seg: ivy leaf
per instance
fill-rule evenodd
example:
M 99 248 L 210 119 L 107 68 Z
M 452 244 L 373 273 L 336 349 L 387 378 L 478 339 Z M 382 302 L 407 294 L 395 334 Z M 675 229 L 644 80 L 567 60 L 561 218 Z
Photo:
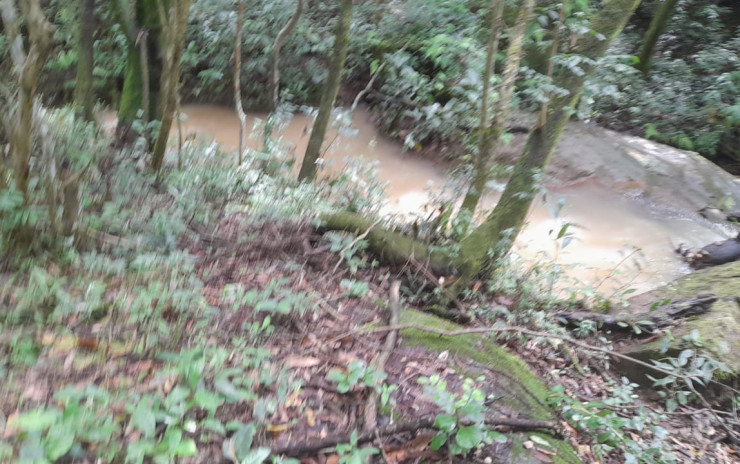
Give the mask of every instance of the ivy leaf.
M 441 414 L 435 418 L 434 427 L 441 431 L 449 433 L 453 431 L 456 425 L 456 420 L 453 416 Z
M 65 455 L 73 446 L 75 437 L 74 433 L 68 425 L 64 424 L 55 424 L 49 431 L 47 435 L 44 439 L 44 445 L 46 457 L 53 462 Z
M 140 401 L 131 417 L 131 425 L 141 431 L 146 438 L 153 438 L 155 434 L 156 422 L 154 412 L 150 405 L 143 401 Z
M 440 433 L 433 438 L 429 445 L 431 450 L 436 451 L 438 450 L 446 443 L 447 439 L 447 435 L 443 433 Z
M 193 439 L 188 439 L 181 442 L 177 445 L 173 451 L 173 454 L 178 457 L 184 457 L 195 456 L 198 452 L 197 447 Z
M 462 448 L 467 450 L 472 449 L 479 445 L 484 439 L 483 431 L 479 425 L 472 425 L 470 426 L 460 427 L 455 438 L 456 443 Z

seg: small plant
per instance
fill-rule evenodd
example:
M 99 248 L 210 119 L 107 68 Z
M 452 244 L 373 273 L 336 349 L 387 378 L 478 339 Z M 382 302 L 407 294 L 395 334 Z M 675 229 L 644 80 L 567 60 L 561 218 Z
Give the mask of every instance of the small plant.
M 374 366 L 367 366 L 364 361 L 358 360 L 350 363 L 346 371 L 335 369 L 331 370 L 327 375 L 327 379 L 332 381 L 337 382 L 337 391 L 340 393 L 346 393 L 354 389 L 359 385 L 364 387 L 373 388 L 380 388 L 379 385 L 387 376 L 385 372 L 376 370 Z
M 651 464 L 664 464 L 676 462 L 676 457 L 667 442 L 668 432 L 659 424 L 665 417 L 641 407 L 633 408 L 637 396 L 634 391 L 639 386 L 624 379 L 619 383 L 611 384 L 608 390 L 607 399 L 602 402 L 580 402 L 567 395 L 563 387 L 559 386 L 553 388 L 548 400 L 560 410 L 567 421 L 580 430 L 591 435 L 593 443 L 591 449 L 600 461 L 615 450 L 621 450 L 624 455 L 624 462 L 632 464 L 642 463 Z
M 658 378 L 650 375 L 646 376 L 653 382 L 651 386 L 663 389 L 657 393 L 666 400 L 666 409 L 670 412 L 674 412 L 679 405 L 686 406 L 692 398 L 695 398 L 695 384 L 705 388 L 718 374 L 730 375 L 732 371 L 726 364 L 699 350 L 703 345 L 699 332 L 695 330 L 683 337 L 684 343 L 690 344 L 694 348 L 687 348 L 681 351 L 677 357 L 670 357 L 660 360 L 652 360 L 653 365 L 673 374 Z M 663 347 L 665 353 L 669 345 L 668 340 Z M 672 337 L 666 337 L 669 341 Z
M 465 377 L 463 384 L 463 393 L 459 395 L 448 390 L 446 381 L 435 375 L 429 378 L 423 377 L 419 379 L 419 383 L 423 385 L 425 392 L 443 412 L 435 417 L 434 427 L 439 431 L 429 446 L 436 451 L 446 444 L 450 453 L 454 455 L 465 455 L 474 449 L 481 447 L 494 441 L 503 443 L 508 440 L 503 434 L 490 430 L 485 423 L 486 401 L 486 394 L 481 390 L 475 387 L 475 380 Z
M 343 279 L 340 283 L 340 287 L 345 290 L 349 298 L 362 298 L 368 294 L 369 290 L 369 286 L 368 282 L 355 280 Z
M 350 443 L 344 444 L 338 444 L 336 447 L 336 451 L 339 456 L 339 464 L 364 464 L 367 460 L 367 458 L 379 453 L 379 449 L 372 447 L 366 447 L 362 448 L 358 447 L 357 431 L 355 429 L 350 438 Z

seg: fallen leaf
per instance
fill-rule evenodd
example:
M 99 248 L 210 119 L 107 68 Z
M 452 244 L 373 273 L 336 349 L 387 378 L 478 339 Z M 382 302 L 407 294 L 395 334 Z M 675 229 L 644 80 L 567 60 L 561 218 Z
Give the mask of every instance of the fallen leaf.
M 305 368 L 317 366 L 321 363 L 320 359 L 314 357 L 304 356 L 288 356 L 285 360 L 286 366 L 290 368 Z
M 306 410 L 306 414 L 307 422 L 310 427 L 314 427 L 316 423 L 315 414 L 313 410 L 309 408 Z
M 289 425 L 287 424 L 268 424 L 266 428 L 268 431 L 274 434 L 279 434 L 283 432 L 288 429 Z
M 15 422 L 17 422 L 20 413 L 16 410 L 8 416 L 3 434 L 3 439 L 7 439 L 13 436 L 17 431 L 15 426 Z
M 552 458 L 546 454 L 543 453 L 536 449 L 532 452 L 531 456 L 541 462 L 548 463 L 552 463 L 554 462 Z

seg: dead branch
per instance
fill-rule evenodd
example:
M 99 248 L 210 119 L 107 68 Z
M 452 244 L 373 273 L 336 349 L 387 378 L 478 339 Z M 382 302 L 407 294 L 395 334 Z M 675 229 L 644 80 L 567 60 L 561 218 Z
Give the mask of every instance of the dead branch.
M 372 390 L 368 397 L 365 407 L 364 414 L 364 421 L 365 431 L 371 431 L 377 428 L 377 409 L 378 397 L 377 388 L 380 385 L 375 385 L 376 388 Z M 389 323 L 390 326 L 398 325 L 400 318 L 400 281 L 396 280 L 392 282 L 390 290 L 389 309 L 390 314 Z M 374 364 L 377 371 L 383 370 L 395 347 L 398 336 L 398 331 L 389 331 L 382 349 Z
M 336 447 L 336 445 L 349 442 L 352 433 L 334 434 L 334 435 L 321 439 L 310 439 L 271 448 L 274 455 L 284 455 L 293 456 L 302 455 Z M 434 428 L 435 416 L 430 416 L 411 421 L 398 423 L 363 432 L 358 435 L 357 444 L 364 444 L 372 441 L 378 437 L 386 437 L 408 432 L 414 432 L 421 429 Z M 485 424 L 492 427 L 502 427 L 518 431 L 547 430 L 555 432 L 555 436 L 559 436 L 555 422 L 523 419 L 505 418 L 485 419 Z M 461 421 L 460 425 L 471 425 L 472 422 Z

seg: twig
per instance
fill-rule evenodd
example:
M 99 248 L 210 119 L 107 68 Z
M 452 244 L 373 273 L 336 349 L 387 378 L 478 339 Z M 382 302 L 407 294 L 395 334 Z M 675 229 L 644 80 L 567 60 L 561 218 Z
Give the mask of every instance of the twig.
M 377 423 L 378 389 L 380 385 L 376 384 L 369 395 L 365 406 L 364 417 L 364 431 L 370 431 L 377 428 Z M 391 355 L 395 347 L 398 336 L 398 331 L 389 331 L 382 349 L 374 364 L 376 371 L 383 371 L 387 362 Z M 394 326 L 399 324 L 400 314 L 400 305 L 399 301 L 400 297 L 400 280 L 395 280 L 391 283 L 389 305 L 390 316 L 389 321 L 389 326 Z
M 347 433 L 335 434 L 322 439 L 314 438 L 271 448 L 274 455 L 286 455 L 291 456 L 302 455 L 334 447 L 339 444 L 350 442 L 351 435 Z M 433 428 L 435 420 L 435 416 L 431 416 L 412 421 L 397 423 L 358 434 L 357 443 L 362 444 L 370 442 L 379 437 L 390 436 L 406 432 L 413 432 L 420 429 Z M 494 427 L 505 427 L 517 430 L 537 430 L 544 429 L 557 432 L 555 423 L 550 421 L 543 421 L 508 418 L 493 418 L 484 420 L 486 425 Z M 470 421 L 461 421 L 459 425 L 472 425 Z

